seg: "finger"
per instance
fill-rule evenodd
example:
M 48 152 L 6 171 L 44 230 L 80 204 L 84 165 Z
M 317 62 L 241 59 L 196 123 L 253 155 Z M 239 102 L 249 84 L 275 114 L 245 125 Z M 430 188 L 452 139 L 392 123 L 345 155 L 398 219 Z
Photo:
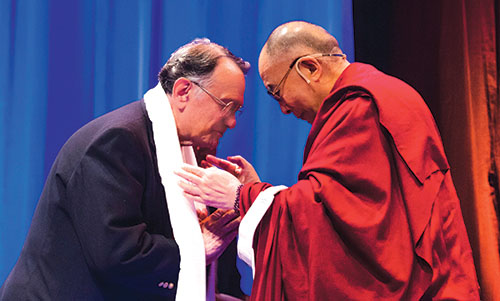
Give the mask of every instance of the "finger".
M 217 209 L 217 210 L 213 212 L 210 216 L 212 219 L 213 220 L 219 220 L 222 216 L 226 210 L 224 209 Z
M 209 200 L 204 199 L 198 195 L 188 194 L 190 193 L 184 192 L 183 191 L 183 196 L 189 201 L 195 202 L 209 206 L 216 207 L 214 206 L 218 205 Z
M 217 228 L 217 224 L 219 220 L 223 214 L 225 210 L 226 209 L 217 209 L 217 210 L 210 214 L 206 220 L 205 222 L 205 226 L 208 230 L 213 231 L 213 229 Z
M 199 196 L 201 195 L 201 191 L 200 190 L 197 186 L 192 184 L 192 183 L 184 181 L 185 180 L 181 180 L 177 182 L 179 183 L 178 184 L 184 192 L 190 194 L 190 195 Z
M 226 229 L 226 225 L 231 219 L 229 215 L 228 217 L 228 212 L 233 210 L 218 209 L 218 210 L 213 213 L 212 214 L 207 221 L 205 225 L 206 228 L 210 231 L 214 233 L 222 234 L 226 232 L 225 227 Z
M 243 169 L 245 166 L 244 162 L 243 161 L 244 159 L 240 156 L 234 156 L 230 157 L 227 157 L 228 160 L 235 165 L 239 166 L 235 168 L 234 173 L 236 175 L 239 177 L 243 171 Z
M 213 165 L 219 166 L 220 163 L 223 159 L 217 157 L 212 155 L 208 154 L 205 159 L 208 163 L 215 164 Z
M 234 173 L 238 178 L 241 174 L 242 172 L 243 171 L 241 167 L 240 168 L 239 166 L 235 168 Z
M 228 209 L 218 209 L 212 213 L 207 221 L 206 227 L 212 231 L 217 231 L 215 230 L 221 227 L 224 226 L 225 222 L 221 221 L 221 219 L 227 210 Z
M 196 210 L 197 215 L 198 217 L 198 221 L 200 222 L 204 221 L 207 217 L 208 216 L 206 211 L 204 211 Z
M 206 169 L 207 168 L 213 167 L 213 165 L 209 163 L 205 160 L 202 160 L 200 164 L 201 167 Z
M 198 177 L 202 177 L 204 174 L 204 169 L 201 168 L 197 166 L 186 164 L 182 164 L 181 168 L 185 171 L 198 176 Z
M 239 166 L 226 160 L 219 158 L 213 156 L 207 155 L 206 160 L 210 163 L 222 169 L 234 174 L 234 172 Z
M 197 175 L 189 172 L 187 172 L 184 170 L 174 170 L 173 172 L 184 180 L 188 182 L 190 182 L 194 184 L 199 184 L 201 183 L 201 179 L 200 176 Z
M 219 221 L 219 222 L 221 225 L 225 225 L 229 223 L 233 220 L 238 218 L 240 216 L 234 211 L 236 210 L 227 210 L 222 216 Z
M 227 224 L 226 224 L 225 228 L 229 231 L 231 231 L 237 229 L 241 221 L 241 218 L 239 217 L 237 218 L 232 220 Z
M 228 155 L 227 160 L 233 163 L 234 164 L 236 164 L 241 167 L 244 167 L 245 163 L 247 163 L 247 162 L 242 156 L 238 155 L 236 156 L 229 156 Z
M 223 237 L 227 235 L 230 232 L 236 231 L 238 227 L 239 223 L 237 221 L 236 223 L 232 223 L 229 227 L 228 224 L 224 225 L 219 223 L 204 223 L 205 229 L 210 232 L 219 237 Z
M 206 205 L 204 200 L 199 196 L 187 193 L 188 192 L 183 192 L 183 196 L 189 201 L 201 203 Z

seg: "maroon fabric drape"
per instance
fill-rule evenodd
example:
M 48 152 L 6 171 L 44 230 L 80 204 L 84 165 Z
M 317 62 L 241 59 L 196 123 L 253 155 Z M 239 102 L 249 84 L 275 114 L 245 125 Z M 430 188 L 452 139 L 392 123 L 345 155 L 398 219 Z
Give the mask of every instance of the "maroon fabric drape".
M 383 3 L 370 1 L 353 0 L 356 52 L 356 60 L 373 64 L 377 67 L 408 82 L 420 92 L 433 112 L 440 130 L 458 194 L 461 200 L 463 213 L 471 244 L 484 300 L 500 300 L 499 209 L 500 137 L 499 71 L 500 61 L 500 0 L 412 1 L 387 1 Z

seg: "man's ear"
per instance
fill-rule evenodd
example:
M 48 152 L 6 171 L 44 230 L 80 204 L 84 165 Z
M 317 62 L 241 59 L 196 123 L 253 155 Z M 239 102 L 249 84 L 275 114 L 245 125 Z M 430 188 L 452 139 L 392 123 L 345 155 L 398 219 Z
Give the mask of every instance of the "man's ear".
M 176 102 L 176 104 L 180 110 L 184 110 L 184 109 L 192 94 L 191 91 L 193 85 L 191 81 L 183 77 L 181 77 L 176 80 L 172 88 L 172 96 Z
M 298 67 L 303 74 L 307 75 L 308 78 L 312 81 L 317 80 L 321 74 L 322 70 L 321 66 L 319 62 L 316 58 L 310 57 L 304 57 L 303 59 L 299 60 L 298 64 L 297 62 Z

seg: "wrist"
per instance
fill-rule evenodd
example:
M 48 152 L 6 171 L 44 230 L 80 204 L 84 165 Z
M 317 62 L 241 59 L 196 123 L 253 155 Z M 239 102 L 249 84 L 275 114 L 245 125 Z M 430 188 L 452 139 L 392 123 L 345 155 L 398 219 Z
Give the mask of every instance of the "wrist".
M 239 215 L 240 215 L 240 193 L 243 186 L 243 184 L 241 184 L 237 187 L 236 192 L 236 194 L 234 203 L 233 207 L 235 212 Z

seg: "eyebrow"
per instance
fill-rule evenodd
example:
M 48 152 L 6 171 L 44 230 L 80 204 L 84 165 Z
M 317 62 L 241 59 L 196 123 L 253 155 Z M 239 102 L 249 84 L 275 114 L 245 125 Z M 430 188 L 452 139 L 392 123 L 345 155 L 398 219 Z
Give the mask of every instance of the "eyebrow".
M 235 103 L 239 102 L 235 99 L 224 97 L 220 97 L 220 100 L 227 101 L 227 103 L 232 102 L 237 102 Z
M 226 105 L 230 103 L 231 102 L 232 102 L 238 106 L 240 108 L 241 108 L 244 106 L 240 104 L 240 102 L 235 99 L 227 98 L 219 98 L 226 103 Z

